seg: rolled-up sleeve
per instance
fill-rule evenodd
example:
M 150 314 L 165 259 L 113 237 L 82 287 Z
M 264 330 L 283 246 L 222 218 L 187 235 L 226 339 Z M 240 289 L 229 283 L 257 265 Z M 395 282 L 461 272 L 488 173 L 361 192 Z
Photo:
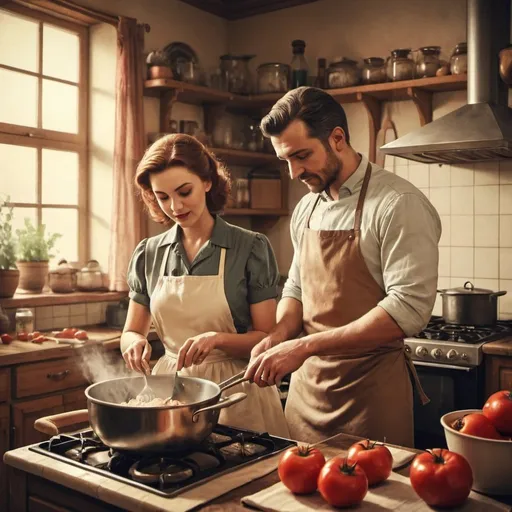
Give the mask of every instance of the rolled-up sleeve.
M 285 283 L 282 294 L 282 298 L 292 298 L 302 302 L 302 295 L 299 262 L 300 264 L 300 227 L 298 221 L 298 213 L 302 205 L 300 202 L 293 212 L 290 224 L 290 232 L 294 253 L 291 265 L 289 270 L 288 277 Z
M 145 251 L 147 239 L 144 239 L 138 244 L 133 253 L 128 267 L 127 278 L 127 282 L 130 289 L 129 298 L 142 305 L 149 307 L 150 302 L 150 298 L 147 290 L 147 286 L 145 274 Z
M 254 239 L 251 251 L 248 259 L 246 268 L 247 274 L 248 300 L 251 305 L 257 303 L 278 297 L 278 290 L 279 274 L 277 262 L 271 245 L 267 237 L 261 234 L 257 234 Z
M 422 330 L 430 319 L 436 296 L 439 258 L 438 245 L 441 234 L 441 224 L 438 214 L 426 198 L 418 194 L 408 193 L 398 196 L 390 202 L 383 215 L 380 223 L 381 259 L 386 296 L 379 304 L 397 323 L 407 336 L 411 336 Z

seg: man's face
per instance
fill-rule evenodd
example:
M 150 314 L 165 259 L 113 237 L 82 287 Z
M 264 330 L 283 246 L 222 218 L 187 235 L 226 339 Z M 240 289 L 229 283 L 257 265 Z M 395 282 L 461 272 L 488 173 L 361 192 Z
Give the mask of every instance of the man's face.
M 291 179 L 299 178 L 312 192 L 318 193 L 328 188 L 338 177 L 342 168 L 342 162 L 330 146 L 326 146 L 319 139 L 310 137 L 305 122 L 294 119 L 280 135 L 271 137 L 272 144 L 279 159 L 287 161 Z

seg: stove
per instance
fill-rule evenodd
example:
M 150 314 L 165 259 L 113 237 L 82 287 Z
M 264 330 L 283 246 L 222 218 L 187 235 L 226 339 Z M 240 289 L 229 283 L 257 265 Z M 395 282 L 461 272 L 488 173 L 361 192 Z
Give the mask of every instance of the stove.
M 75 434 L 61 434 L 39 444 L 31 446 L 30 450 L 102 475 L 165 497 L 172 497 L 203 483 L 275 454 L 295 444 L 290 440 L 256 432 L 217 425 L 213 432 L 203 443 L 192 449 L 155 454 L 124 452 L 114 451 L 102 443 L 91 429 Z
M 494 326 L 471 326 L 448 324 L 440 317 L 432 317 L 426 328 L 414 337 L 405 339 L 405 349 L 414 361 L 430 362 L 438 364 L 448 364 L 458 366 L 474 367 L 480 365 L 483 360 L 482 347 L 485 343 L 501 339 L 508 336 L 512 336 L 512 321 L 498 321 Z

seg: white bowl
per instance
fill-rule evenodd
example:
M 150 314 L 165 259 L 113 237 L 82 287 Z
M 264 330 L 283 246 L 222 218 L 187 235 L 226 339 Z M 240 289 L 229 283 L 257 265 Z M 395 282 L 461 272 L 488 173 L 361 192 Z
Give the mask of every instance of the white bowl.
M 444 428 L 448 449 L 465 457 L 473 470 L 473 489 L 486 494 L 499 495 L 512 495 L 512 441 L 504 440 L 496 440 L 473 436 L 461 433 L 451 427 L 454 421 L 469 413 L 481 413 L 481 410 L 460 410 L 443 415 L 440 422 Z

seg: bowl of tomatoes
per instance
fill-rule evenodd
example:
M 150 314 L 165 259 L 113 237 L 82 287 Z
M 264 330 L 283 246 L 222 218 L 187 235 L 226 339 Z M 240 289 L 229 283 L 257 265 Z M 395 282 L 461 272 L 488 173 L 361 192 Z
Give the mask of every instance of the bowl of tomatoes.
M 449 450 L 462 455 L 469 463 L 473 472 L 473 489 L 490 495 L 512 495 L 512 393 L 507 391 L 501 391 L 490 396 L 482 410 L 476 409 L 454 411 L 442 416 L 441 421 Z

